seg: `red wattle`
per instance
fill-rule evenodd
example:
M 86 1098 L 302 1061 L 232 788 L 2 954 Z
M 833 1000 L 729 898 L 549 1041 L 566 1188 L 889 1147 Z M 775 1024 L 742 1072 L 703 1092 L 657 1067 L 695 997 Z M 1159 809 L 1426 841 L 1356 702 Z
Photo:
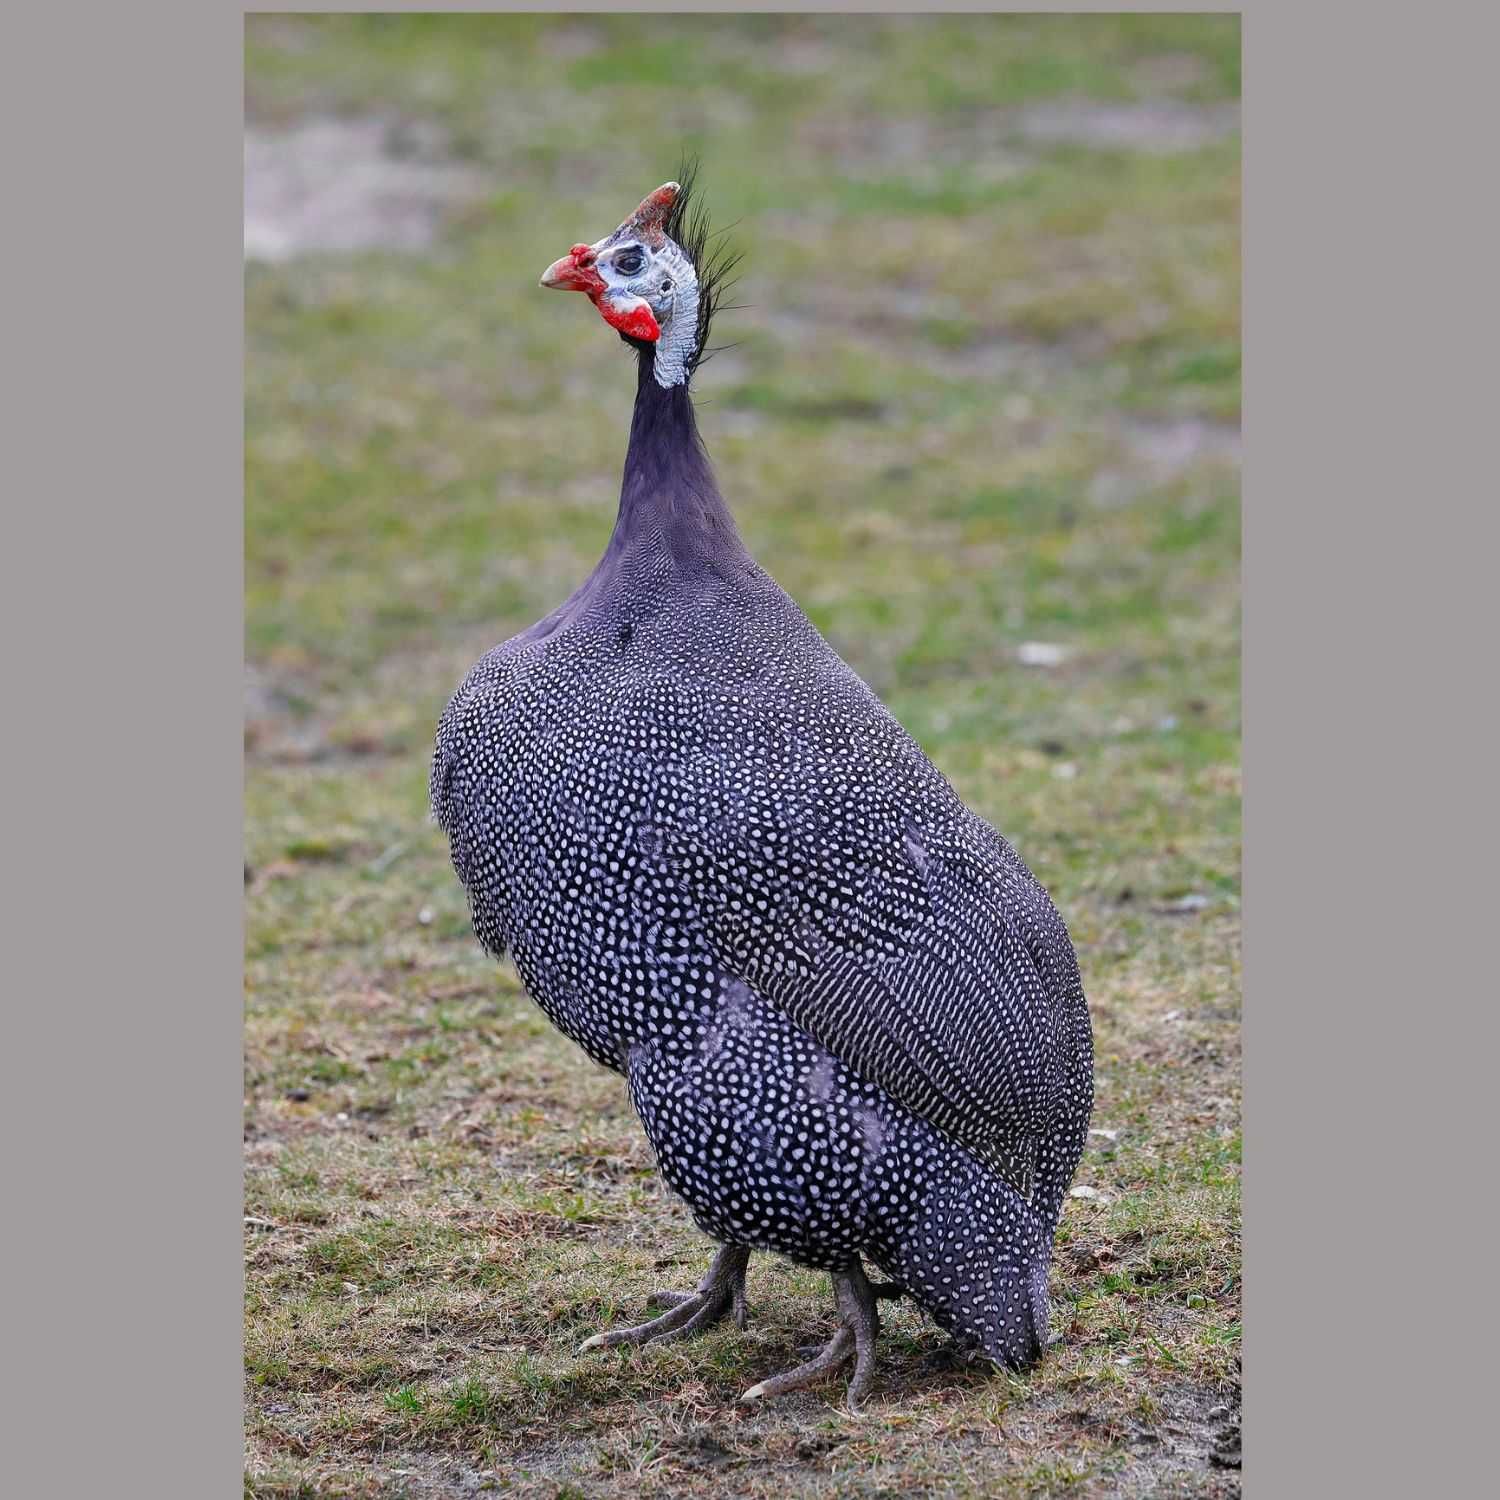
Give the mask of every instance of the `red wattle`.
M 593 300 L 600 313 L 609 324 L 628 336 L 647 342 L 656 342 L 660 337 L 660 327 L 649 306 L 639 301 L 627 311 L 623 312 L 613 306 L 609 298 L 596 296 Z

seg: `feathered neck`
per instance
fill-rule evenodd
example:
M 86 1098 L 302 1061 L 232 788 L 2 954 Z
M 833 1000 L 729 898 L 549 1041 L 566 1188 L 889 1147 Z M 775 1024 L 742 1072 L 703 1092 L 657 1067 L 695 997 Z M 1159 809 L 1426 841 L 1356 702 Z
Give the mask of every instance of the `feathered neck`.
M 717 485 L 697 428 L 688 384 L 661 385 L 654 376 L 654 349 L 639 346 L 638 386 L 625 464 L 617 520 L 606 556 L 642 546 L 663 545 L 676 561 L 745 557 L 745 547 Z

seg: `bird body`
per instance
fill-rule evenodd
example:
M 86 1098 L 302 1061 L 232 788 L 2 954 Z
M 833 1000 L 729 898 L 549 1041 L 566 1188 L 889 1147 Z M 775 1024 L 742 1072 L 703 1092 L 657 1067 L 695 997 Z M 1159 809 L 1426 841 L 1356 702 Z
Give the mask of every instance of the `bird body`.
M 1082 1152 L 1092 1098 L 1091 1037 L 1078 966 L 1057 910 L 1007 842 L 969 809 L 903 728 L 744 548 L 698 440 L 685 378 L 663 383 L 638 308 L 620 298 L 606 317 L 642 354 L 617 525 L 597 569 L 564 606 L 478 661 L 442 715 L 432 766 L 432 800 L 485 947 L 512 956 L 525 986 L 554 1024 L 602 1064 L 623 1074 L 665 1178 L 705 1232 L 727 1246 L 776 1252 L 839 1277 L 866 1256 L 951 1332 L 1012 1368 L 1030 1363 L 1046 1339 L 1046 1267 L 1062 1199 Z

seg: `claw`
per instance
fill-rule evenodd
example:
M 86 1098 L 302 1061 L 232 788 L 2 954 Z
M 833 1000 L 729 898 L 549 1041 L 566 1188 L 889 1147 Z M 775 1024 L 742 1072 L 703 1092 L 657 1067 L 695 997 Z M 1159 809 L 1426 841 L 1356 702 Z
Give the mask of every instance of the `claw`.
M 741 1403 L 750 1404 L 814 1384 L 853 1356 L 856 1364 L 845 1399 L 851 1412 L 858 1412 L 873 1382 L 875 1347 L 879 1326 L 877 1297 L 899 1294 L 872 1287 L 857 1260 L 846 1270 L 832 1273 L 836 1304 L 841 1317 L 840 1326 L 822 1350 L 800 1366 L 752 1386 L 740 1396 Z
M 647 1306 L 665 1306 L 667 1311 L 641 1325 L 598 1333 L 581 1343 L 577 1353 L 625 1344 L 641 1345 L 649 1342 L 676 1340 L 694 1336 L 731 1313 L 739 1327 L 745 1327 L 745 1275 L 750 1252 L 746 1247 L 726 1246 L 719 1251 L 696 1291 L 690 1294 L 664 1290 L 649 1297 Z

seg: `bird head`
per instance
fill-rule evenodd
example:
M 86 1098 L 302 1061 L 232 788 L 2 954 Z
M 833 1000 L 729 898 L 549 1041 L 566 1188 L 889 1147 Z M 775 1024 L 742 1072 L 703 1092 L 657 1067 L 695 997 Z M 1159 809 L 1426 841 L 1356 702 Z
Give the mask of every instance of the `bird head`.
M 682 224 L 687 190 L 675 180 L 655 189 L 613 233 L 592 244 L 578 244 L 547 268 L 539 283 L 544 288 L 585 292 L 605 321 L 631 343 L 652 349 L 654 375 L 660 385 L 671 386 L 686 382 L 700 354 L 706 319 L 700 318 L 701 282 L 693 256 L 668 233 Z

